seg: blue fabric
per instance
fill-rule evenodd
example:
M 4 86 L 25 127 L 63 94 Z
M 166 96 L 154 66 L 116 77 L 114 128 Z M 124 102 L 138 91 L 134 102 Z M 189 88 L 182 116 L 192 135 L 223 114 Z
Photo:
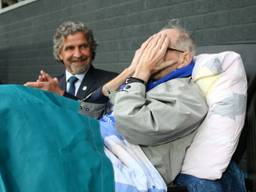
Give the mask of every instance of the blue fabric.
M 12 85 L 0 85 L 0 93 L 1 97 L 0 108 L 0 114 L 1 118 L 0 125 L 0 191 L 25 192 L 44 192 L 48 191 L 75 192 L 82 191 L 86 192 L 97 191 L 114 191 L 114 178 L 112 164 L 106 156 L 103 149 L 103 142 L 99 130 L 99 122 L 93 119 L 83 116 L 78 113 L 79 109 L 79 102 L 68 99 L 43 91 L 22 86 Z
M 158 85 L 167 81 L 172 80 L 170 79 L 181 78 L 188 77 L 192 75 L 193 67 L 194 69 L 194 64 L 195 64 L 193 60 L 192 60 L 190 64 L 186 66 L 175 70 L 171 72 L 165 76 L 158 80 L 152 81 L 154 80 L 150 80 L 147 85 L 146 89 L 148 92 L 151 88 L 152 89 Z
M 222 178 L 217 180 L 210 180 L 202 179 L 189 175 L 183 174 L 179 174 L 176 179 L 175 182 L 178 186 L 186 186 L 189 192 L 246 192 L 244 176 L 244 174 L 234 162 L 231 162 L 227 169 L 223 174 Z
M 116 188 L 119 189 L 123 189 L 121 190 L 120 191 L 121 192 L 139 192 L 137 189 L 132 186 L 123 184 L 121 183 L 116 183 Z M 155 188 L 151 188 L 146 192 L 163 192 L 163 190 L 159 190 Z M 119 192 L 119 191 L 115 191 L 118 192 Z
M 103 139 L 106 137 L 113 135 L 117 136 L 120 140 L 123 140 L 124 138 L 118 131 L 115 126 L 116 122 L 114 117 L 113 112 L 110 113 L 105 115 L 101 118 L 99 119 L 100 125 L 100 132 Z

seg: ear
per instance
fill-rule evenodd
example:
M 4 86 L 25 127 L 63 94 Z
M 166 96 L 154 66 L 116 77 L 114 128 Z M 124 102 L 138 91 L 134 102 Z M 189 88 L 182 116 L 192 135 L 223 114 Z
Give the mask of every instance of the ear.
M 60 51 L 58 54 L 58 58 L 62 61 L 63 59 L 63 57 Z
M 181 68 L 189 64 L 189 62 L 190 64 L 193 58 L 192 54 L 189 52 L 184 52 L 184 54 L 183 52 L 181 56 L 180 54 L 180 58 L 178 59 L 180 59 L 180 63 L 178 67 L 176 68 Z

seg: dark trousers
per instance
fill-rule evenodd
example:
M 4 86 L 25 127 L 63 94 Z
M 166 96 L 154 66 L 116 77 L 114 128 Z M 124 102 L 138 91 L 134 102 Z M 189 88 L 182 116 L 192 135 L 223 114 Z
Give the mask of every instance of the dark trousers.
M 246 192 L 244 176 L 244 174 L 234 162 L 231 162 L 228 167 L 226 171 L 223 174 L 221 179 L 216 180 L 212 180 L 202 179 L 189 175 L 183 174 L 179 174 L 176 179 L 175 181 L 178 186 L 186 186 L 189 192 Z

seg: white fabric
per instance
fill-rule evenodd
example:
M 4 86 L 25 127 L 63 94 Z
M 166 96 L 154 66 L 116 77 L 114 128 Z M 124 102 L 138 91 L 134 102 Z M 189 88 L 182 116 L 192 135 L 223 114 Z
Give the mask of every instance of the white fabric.
M 191 145 L 187 150 L 182 169 L 182 173 L 183 173 L 206 179 L 216 179 L 220 178 L 227 167 L 238 143 L 239 137 L 244 124 L 246 105 L 246 100 L 247 84 L 246 75 L 240 55 L 234 52 L 229 51 L 216 54 L 204 54 L 198 55 L 195 59 L 195 67 L 193 71 L 192 78 L 199 86 L 205 95 L 209 107 L 209 111 L 205 119 L 199 128 L 197 133 Z
M 112 113 L 111 115 L 106 115 L 100 120 L 100 124 L 101 134 L 104 140 L 104 149 L 107 156 L 111 161 L 114 170 L 115 190 L 117 192 L 148 192 L 146 191 L 155 192 L 167 192 L 167 187 L 163 179 L 156 169 L 148 159 L 142 150 L 139 145 L 135 145 L 131 144 L 124 139 L 118 132 L 115 127 L 115 121 Z

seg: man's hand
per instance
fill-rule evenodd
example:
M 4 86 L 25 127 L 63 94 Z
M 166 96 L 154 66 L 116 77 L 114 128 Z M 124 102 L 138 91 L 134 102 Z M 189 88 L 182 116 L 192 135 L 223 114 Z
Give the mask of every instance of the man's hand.
M 161 63 L 155 68 L 155 72 L 152 73 L 150 78 L 155 79 L 155 80 L 159 79 L 168 74 L 172 71 L 175 71 L 173 70 L 177 69 L 177 65 L 178 61 L 176 60 L 167 60 L 169 61 L 165 61 Z
M 151 75 L 164 68 L 170 65 L 170 62 L 166 63 L 162 67 L 163 61 L 164 57 L 166 53 L 167 48 L 169 44 L 169 40 L 166 34 L 164 34 L 158 33 L 153 36 L 147 40 L 143 46 L 141 48 L 140 57 L 137 64 L 134 75 L 133 76 L 141 79 L 147 82 Z
M 28 82 L 23 85 L 27 86 L 37 88 L 48 91 L 50 91 L 62 96 L 63 94 L 64 96 L 64 90 L 63 90 L 59 87 L 59 83 L 57 78 L 54 78 L 49 75 L 50 74 L 43 72 L 45 71 L 40 71 L 40 74 L 36 82 Z
M 155 35 L 154 35 L 150 37 L 141 45 L 141 47 L 140 48 L 136 50 L 135 54 L 131 63 L 129 67 L 128 68 L 131 72 L 131 74 L 134 74 L 135 71 L 137 66 L 138 66 L 138 62 L 139 63 L 142 56 L 143 52 L 148 45 L 151 40 L 152 40 Z
M 50 80 L 51 79 L 53 78 L 47 73 L 42 70 L 41 70 L 39 75 L 37 81 L 42 82 L 46 82 Z

